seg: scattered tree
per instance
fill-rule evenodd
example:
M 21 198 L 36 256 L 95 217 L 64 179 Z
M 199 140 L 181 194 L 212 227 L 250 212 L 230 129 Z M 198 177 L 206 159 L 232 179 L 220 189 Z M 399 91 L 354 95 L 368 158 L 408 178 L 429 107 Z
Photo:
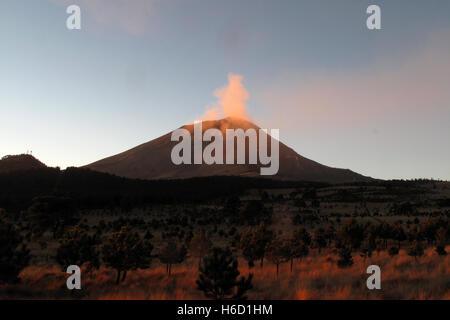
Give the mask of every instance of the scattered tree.
M 51 230 L 55 239 L 64 231 L 64 228 L 75 223 L 75 211 L 76 213 L 74 202 L 72 199 L 65 197 L 47 196 L 33 197 L 32 204 L 28 209 L 28 217 L 32 225 L 33 234 L 41 234 L 47 230 Z
M 247 298 L 245 294 L 252 288 L 252 281 L 253 275 L 249 274 L 248 278 L 242 277 L 238 280 L 240 273 L 238 269 L 238 262 L 232 255 L 229 249 L 214 248 L 209 256 L 205 257 L 199 269 L 199 279 L 196 281 L 197 289 L 202 291 L 206 297 L 218 300 L 229 299 L 245 299 Z
M 403 228 L 400 224 L 401 223 L 395 223 L 392 229 L 392 231 L 393 239 L 397 241 L 398 243 L 398 248 L 401 248 L 401 242 L 407 239 L 406 234 Z
M 147 268 L 149 267 L 151 260 L 151 252 L 153 247 L 147 240 L 142 240 L 137 233 L 132 233 L 130 229 L 126 226 L 123 226 L 120 231 L 113 232 L 102 247 L 103 260 L 108 267 L 114 268 L 117 272 L 116 284 L 118 284 L 126 279 L 127 271 L 132 270 Z
M 294 259 L 301 259 L 309 254 L 309 246 L 311 242 L 311 237 L 305 228 L 299 227 L 294 233 L 290 241 L 289 246 L 290 270 L 292 273 L 293 267 L 293 263 Z
M 345 222 L 339 230 L 336 235 L 337 239 L 337 247 L 341 248 L 344 247 L 350 247 L 350 249 L 357 249 L 360 247 L 361 243 L 364 238 L 364 229 L 361 225 L 357 223 L 355 219 L 351 218 Z
M 207 236 L 203 228 L 202 228 L 196 232 L 193 236 L 189 243 L 189 247 L 191 254 L 195 257 L 199 259 L 199 267 L 201 263 L 201 262 L 205 255 L 207 255 L 210 250 L 212 246 L 212 244 L 210 240 Z
M 364 261 L 372 256 L 373 251 L 376 249 L 376 240 L 374 235 L 372 232 L 368 232 L 360 247 L 360 255 L 363 257 Z
M 249 262 L 249 265 L 252 265 L 254 261 L 259 259 L 261 262 L 261 267 L 263 267 L 264 260 L 266 248 L 267 245 L 271 240 L 273 236 L 272 232 L 267 230 L 263 221 L 260 225 L 254 228 L 249 228 L 241 235 L 239 246 L 242 250 L 243 255 L 245 259 Z
M 337 262 L 338 267 L 343 268 L 351 266 L 354 262 L 353 261 L 351 248 L 349 247 L 344 247 L 339 250 L 339 259 Z
M 325 238 L 327 242 L 327 246 L 330 246 L 331 244 L 335 239 L 336 235 L 336 231 L 333 225 L 329 224 L 325 230 L 324 235 Z
M 322 249 L 326 247 L 327 243 L 326 236 L 325 238 L 325 233 L 324 229 L 319 227 L 319 228 L 316 229 L 313 236 L 313 245 L 318 249 L 319 255 L 321 251 L 321 249 Z
M 96 248 L 97 240 L 95 237 L 89 235 L 77 226 L 68 230 L 60 242 L 60 246 L 57 250 L 56 261 L 62 266 L 64 271 L 69 265 L 76 265 L 80 267 L 87 263 L 89 270 L 99 267 L 99 254 Z
M 186 247 L 183 245 L 178 246 L 174 241 L 169 241 L 161 250 L 158 256 L 161 263 L 166 264 L 166 271 L 170 277 L 171 274 L 172 265 L 181 263 L 185 260 L 187 252 Z
M 399 251 L 399 248 L 395 246 L 391 246 L 388 250 L 388 254 L 392 257 L 396 255 L 398 255 Z
M 29 265 L 30 258 L 29 251 L 23 243 L 23 239 L 17 227 L 7 222 L 2 218 L 0 218 L 0 283 L 15 283 L 19 281 L 18 276 L 22 269 Z
M 445 251 L 446 243 L 446 232 L 445 228 L 442 227 L 438 229 L 436 236 L 436 242 L 437 242 L 435 251 L 439 254 L 437 255 L 443 256 L 447 254 L 446 249 Z
M 291 252 L 288 241 L 281 238 L 276 238 L 267 244 L 266 251 L 267 259 L 271 262 L 276 265 L 276 275 L 278 278 L 280 264 L 288 261 L 291 257 Z
M 408 255 L 414 257 L 415 261 L 418 262 L 418 257 L 419 257 L 423 256 L 424 252 L 424 250 L 420 242 L 421 241 L 415 240 L 408 250 Z

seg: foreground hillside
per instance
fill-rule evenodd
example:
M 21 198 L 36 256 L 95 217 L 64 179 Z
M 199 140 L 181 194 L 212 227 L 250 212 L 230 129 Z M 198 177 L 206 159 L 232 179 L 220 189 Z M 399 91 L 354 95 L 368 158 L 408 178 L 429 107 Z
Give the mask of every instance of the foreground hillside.
M 446 182 L 424 180 L 410 181 L 377 181 L 368 183 L 332 185 L 328 184 L 289 182 L 233 177 L 220 177 L 159 182 L 124 179 L 84 169 L 62 171 L 45 168 L 43 176 L 0 175 L 0 185 L 5 190 L 14 181 L 12 191 L 0 200 L 0 212 L 0 264 L 9 267 L 0 277 L 0 298 L 88 298 L 173 299 L 206 297 L 195 283 L 205 262 L 213 258 L 212 251 L 214 247 L 229 249 L 229 256 L 239 261 L 238 271 L 245 277 L 253 273 L 252 288 L 245 293 L 249 298 L 300 299 L 306 298 L 397 299 L 449 299 L 450 271 L 449 259 L 450 241 L 450 185 Z M 70 293 L 65 286 L 65 268 L 73 263 L 83 267 L 83 290 Z M 366 268 L 372 264 L 380 265 L 382 272 L 382 291 L 369 292 L 365 288 Z M 26 197 L 19 203 L 21 189 Z

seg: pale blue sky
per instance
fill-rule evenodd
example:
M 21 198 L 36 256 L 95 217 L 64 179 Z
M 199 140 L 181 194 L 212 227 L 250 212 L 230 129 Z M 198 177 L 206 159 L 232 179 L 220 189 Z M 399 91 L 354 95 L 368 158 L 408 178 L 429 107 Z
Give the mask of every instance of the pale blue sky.
M 65 167 L 83 165 L 123 151 L 164 134 L 202 115 L 207 107 L 215 102 L 214 90 L 226 85 L 228 73 L 240 74 L 250 97 L 247 107 L 255 122 L 262 126 L 280 129 L 280 139 L 302 155 L 327 165 L 346 168 L 378 178 L 411 178 L 418 177 L 450 179 L 450 10 L 450 1 L 308 0 L 279 1 L 249 0 L 127 0 L 1 0 L 0 6 L 0 156 L 33 150 L 33 154 L 48 165 Z M 65 9 L 70 4 L 79 4 L 82 14 L 82 30 L 67 31 Z M 369 4 L 379 4 L 382 11 L 382 30 L 370 31 L 366 28 L 366 9 Z

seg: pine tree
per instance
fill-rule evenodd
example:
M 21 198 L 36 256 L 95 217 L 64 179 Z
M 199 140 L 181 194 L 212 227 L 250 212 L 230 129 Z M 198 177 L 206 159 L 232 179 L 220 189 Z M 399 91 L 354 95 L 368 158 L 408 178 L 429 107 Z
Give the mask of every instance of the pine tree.
M 436 247 L 435 251 L 439 254 L 437 255 L 443 256 L 447 254 L 446 249 L 445 251 L 446 243 L 446 232 L 445 228 L 441 227 L 442 228 L 439 228 L 436 234 Z
M 202 228 L 195 233 L 189 243 L 189 249 L 192 255 L 197 258 L 199 259 L 199 264 L 200 266 L 202 260 L 204 257 L 210 250 L 212 246 L 212 244 L 210 240 L 207 236 L 205 230 Z
M 340 259 L 337 262 L 338 267 L 343 268 L 351 266 L 354 262 L 353 261 L 351 248 L 349 247 L 344 247 L 340 249 L 338 254 Z
M 361 242 L 360 252 L 361 258 L 362 256 L 364 260 L 371 257 L 373 252 L 376 248 L 376 240 L 374 234 L 370 231 L 369 231 L 366 236 L 362 243 Z
M 0 217 L 0 283 L 14 283 L 19 281 L 18 276 L 22 269 L 29 265 L 30 258 L 29 251 L 23 243 L 23 239 L 17 227 L 9 223 L 4 219 Z
M 32 224 L 32 232 L 39 235 L 49 229 L 53 232 L 53 237 L 57 239 L 57 235 L 67 226 L 72 225 L 77 221 L 75 217 L 76 211 L 73 199 L 64 197 L 48 196 L 33 197 L 32 204 L 28 209 L 28 217 Z
M 324 236 L 327 242 L 327 246 L 331 246 L 331 243 L 335 240 L 336 236 L 336 231 L 332 224 L 328 225 L 326 229 L 325 228 Z
M 337 247 L 341 248 L 344 247 L 349 247 L 352 249 L 357 249 L 360 247 L 361 243 L 364 238 L 364 229 L 355 219 L 351 218 L 345 222 L 336 234 L 337 242 Z
M 291 254 L 290 245 L 289 247 L 289 242 L 281 238 L 274 238 L 271 242 L 267 244 L 266 251 L 267 259 L 271 262 L 276 265 L 276 275 L 278 278 L 280 264 L 281 264 L 290 260 Z
M 405 240 L 406 240 L 407 237 L 405 232 L 402 226 L 398 222 L 394 224 L 392 231 L 393 237 L 398 243 L 398 247 L 400 250 L 401 246 L 401 242 Z
M 240 273 L 238 269 L 238 262 L 232 255 L 229 249 L 214 248 L 211 254 L 204 259 L 199 269 L 199 279 L 196 281 L 197 289 L 203 291 L 204 295 L 208 298 L 219 300 L 228 299 L 245 299 L 247 298 L 245 294 L 252 288 L 252 280 L 253 276 L 251 273 L 248 278 L 242 277 L 238 280 Z
M 418 257 L 419 257 L 423 256 L 424 252 L 424 250 L 422 246 L 420 241 L 416 240 L 415 240 L 408 250 L 408 255 L 414 257 L 415 261 L 418 262 Z
M 241 236 L 239 246 L 242 250 L 243 255 L 245 259 L 249 262 L 249 266 L 254 261 L 259 259 L 261 262 L 261 267 L 263 267 L 264 260 L 266 248 L 267 245 L 271 240 L 273 236 L 272 232 L 266 229 L 264 222 L 262 222 L 256 227 L 252 228 L 248 228 Z
M 313 239 L 313 243 L 316 248 L 318 248 L 318 251 L 320 254 L 321 250 L 321 249 L 325 248 L 327 244 L 327 241 L 325 236 L 325 232 L 323 228 L 319 228 L 314 232 Z
M 166 264 L 166 270 L 169 276 L 171 275 L 172 267 L 173 264 L 177 264 L 181 263 L 185 260 L 187 252 L 186 247 L 182 245 L 177 246 L 177 244 L 173 241 L 169 241 L 161 250 L 158 256 L 161 263 Z
M 238 247 L 242 250 L 242 253 L 243 257 L 247 260 L 249 267 L 253 267 L 254 265 L 254 261 L 259 258 L 260 253 L 259 255 L 260 250 L 257 249 L 255 238 L 255 234 L 253 229 L 249 227 L 242 234 L 239 239 Z
M 290 257 L 290 270 L 292 273 L 293 267 L 293 263 L 294 259 L 301 259 L 309 254 L 309 246 L 311 242 L 311 236 L 304 227 L 298 227 L 290 240 L 289 246 L 290 250 L 289 259 Z
M 99 254 L 96 248 L 97 241 L 94 237 L 89 235 L 77 226 L 75 226 L 67 231 L 60 242 L 60 246 L 57 250 L 56 261 L 62 266 L 64 271 L 69 265 L 76 265 L 80 267 L 85 264 L 88 264 L 88 268 L 90 269 L 99 267 Z
M 114 268 L 117 272 L 116 284 L 118 284 L 126 279 L 127 271 L 132 270 L 147 268 L 149 267 L 151 260 L 151 253 L 153 246 L 148 241 L 142 240 L 137 233 L 132 233 L 130 229 L 126 226 L 123 226 L 120 231 L 112 233 L 102 248 L 103 260 L 108 267 Z M 122 274 L 122 280 L 120 277 Z

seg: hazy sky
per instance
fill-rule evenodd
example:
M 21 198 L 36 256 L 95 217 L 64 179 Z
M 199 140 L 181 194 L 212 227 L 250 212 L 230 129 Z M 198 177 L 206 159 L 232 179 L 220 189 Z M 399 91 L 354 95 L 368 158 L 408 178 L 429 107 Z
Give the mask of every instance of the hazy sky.
M 418 177 L 450 179 L 450 1 L 302 0 L 225 0 L 0 0 L 0 155 L 23 153 L 31 149 L 36 157 L 48 165 L 65 167 L 83 165 L 120 152 L 155 138 L 199 117 L 217 101 L 217 89 L 227 85 L 229 73 L 240 75 L 248 97 L 248 111 L 258 125 L 269 128 L 279 128 L 281 140 L 304 156 L 330 166 L 346 168 L 376 178 L 413 178 Z M 66 29 L 66 6 L 77 3 L 81 8 L 82 30 Z M 381 6 L 381 30 L 369 31 L 366 26 L 366 9 L 371 3 Z

